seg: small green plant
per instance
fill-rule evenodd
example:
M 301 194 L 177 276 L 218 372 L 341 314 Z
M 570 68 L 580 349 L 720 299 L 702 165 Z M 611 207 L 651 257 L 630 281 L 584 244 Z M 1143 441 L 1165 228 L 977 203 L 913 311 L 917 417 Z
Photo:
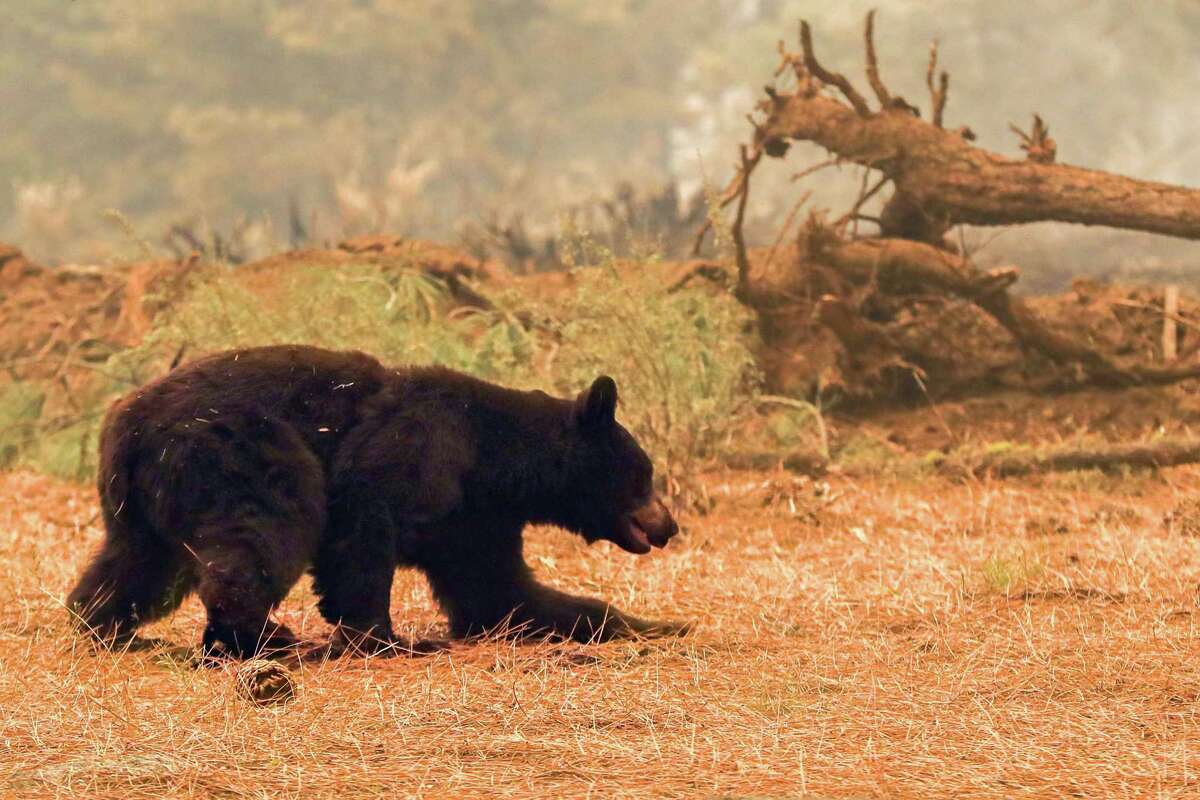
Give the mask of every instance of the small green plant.
M 1006 441 L 997 441 L 986 444 L 983 449 L 983 453 L 988 456 L 995 456 L 1005 454 L 1009 454 L 1026 449 L 1021 445 Z
M 772 395 L 760 395 L 757 399 L 758 406 L 766 407 L 773 406 L 777 409 L 768 414 L 766 420 L 766 431 L 774 445 L 792 449 L 813 440 L 817 452 L 826 460 L 830 459 L 829 436 L 824 414 L 820 406 L 810 402 L 787 397 Z
M 898 461 L 895 451 L 880 437 L 867 433 L 858 433 L 851 436 L 835 454 L 838 463 L 849 469 L 860 469 L 871 472 L 885 472 L 895 467 Z
M 994 555 L 985 560 L 981 566 L 981 570 L 986 588 L 992 592 L 1008 595 L 1017 589 L 1025 588 L 1042 573 L 1044 568 L 1040 559 L 1026 552 L 1010 557 Z

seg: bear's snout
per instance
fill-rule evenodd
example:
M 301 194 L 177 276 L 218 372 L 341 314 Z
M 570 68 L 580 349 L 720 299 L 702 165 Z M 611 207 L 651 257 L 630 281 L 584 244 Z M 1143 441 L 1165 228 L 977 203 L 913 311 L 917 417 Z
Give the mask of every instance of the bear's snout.
M 679 529 L 669 510 L 659 497 L 654 496 L 647 504 L 634 511 L 631 515 L 634 524 L 644 532 L 649 543 L 655 547 L 664 547 L 670 539 L 678 533 Z

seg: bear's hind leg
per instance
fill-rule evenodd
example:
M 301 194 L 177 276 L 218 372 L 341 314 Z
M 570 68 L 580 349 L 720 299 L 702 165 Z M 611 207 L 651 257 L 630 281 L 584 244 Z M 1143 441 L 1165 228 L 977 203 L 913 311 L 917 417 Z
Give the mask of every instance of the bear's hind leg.
M 67 599 L 67 604 L 80 628 L 92 635 L 99 642 L 112 645 L 130 643 L 138 627 L 167 615 L 176 609 L 194 588 L 195 575 L 178 547 L 148 537 L 134 541 L 109 536 L 91 561 Z

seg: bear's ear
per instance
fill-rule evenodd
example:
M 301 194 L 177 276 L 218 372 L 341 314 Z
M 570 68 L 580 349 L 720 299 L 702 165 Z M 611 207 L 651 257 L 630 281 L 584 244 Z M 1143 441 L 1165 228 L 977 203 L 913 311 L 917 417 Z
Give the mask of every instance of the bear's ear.
M 588 390 L 580 394 L 576 402 L 576 416 L 582 428 L 589 431 L 597 431 L 605 429 L 615 423 L 615 412 L 618 398 L 616 383 L 610 376 L 599 376 Z

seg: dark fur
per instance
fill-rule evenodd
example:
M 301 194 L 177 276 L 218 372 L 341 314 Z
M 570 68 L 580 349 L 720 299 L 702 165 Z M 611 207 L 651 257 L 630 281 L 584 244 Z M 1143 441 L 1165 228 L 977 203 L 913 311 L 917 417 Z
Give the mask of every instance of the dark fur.
M 297 643 L 291 632 L 267 618 L 305 571 L 311 571 L 323 618 L 339 626 L 343 642 L 363 650 L 402 645 L 393 635 L 388 604 L 396 567 L 413 566 L 425 573 L 456 638 L 501 629 L 586 640 L 682 632 L 682 626 L 643 622 L 599 601 L 569 596 L 536 583 L 522 556 L 522 529 L 529 523 L 555 523 L 593 540 L 608 538 L 636 552 L 665 544 L 678 528 L 652 491 L 650 460 L 613 416 L 617 387 L 605 377 L 574 401 L 510 390 L 441 368 L 389 370 L 367 355 L 297 347 L 259 348 L 220 354 L 182 367 L 120 400 L 109 412 L 103 429 L 98 484 L 107 538 L 68 599 L 71 608 L 94 635 L 105 641 L 129 639 L 138 626 L 169 613 L 194 589 L 209 612 L 204 644 L 240 656 Z M 630 538 L 631 524 L 647 535 Z

